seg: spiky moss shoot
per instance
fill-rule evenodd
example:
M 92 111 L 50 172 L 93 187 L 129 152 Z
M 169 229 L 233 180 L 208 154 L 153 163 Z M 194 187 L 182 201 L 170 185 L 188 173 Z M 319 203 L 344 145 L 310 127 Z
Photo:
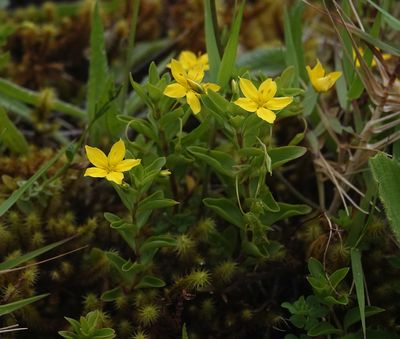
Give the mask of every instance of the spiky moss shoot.
M 43 14 L 47 21 L 53 21 L 56 19 L 58 11 L 56 5 L 52 2 L 48 1 L 48 2 L 43 3 L 42 8 Z
M 252 320 L 254 316 L 254 315 L 253 311 L 247 308 L 246 308 L 242 310 L 241 314 L 241 318 L 242 320 L 247 322 L 248 321 Z
M 134 304 L 136 307 L 137 308 L 143 307 L 147 302 L 147 298 L 145 293 L 142 291 L 140 291 L 136 293 L 134 297 Z
M 227 283 L 231 281 L 237 272 L 237 263 L 230 261 L 226 261 L 224 262 L 219 264 L 214 268 L 213 277 L 214 277 L 216 282 Z
M 40 229 L 42 221 L 41 220 L 40 216 L 35 212 L 31 212 L 26 216 L 25 221 L 25 226 L 29 229 L 33 231 L 37 231 Z
M 2 302 L 6 303 L 12 301 L 19 298 L 20 294 L 20 292 L 16 286 L 10 283 L 7 286 L 2 289 Z
M 32 287 L 32 285 L 34 285 L 38 278 L 39 274 L 39 270 L 37 266 L 31 266 L 23 271 L 20 279 L 26 283 L 28 287 Z
M 127 308 L 129 304 L 128 301 L 128 298 L 124 295 L 120 295 L 122 296 L 118 296 L 114 301 L 114 305 L 115 309 L 120 310 L 128 309 Z
M 160 310 L 159 306 L 153 303 L 142 306 L 138 311 L 137 314 L 137 318 L 140 324 L 144 326 L 149 326 L 155 323 L 159 317 L 160 315 Z
M 50 273 L 50 277 L 52 281 L 57 282 L 63 281 L 62 280 L 62 274 L 57 270 L 52 270 Z
M 132 337 L 130 338 L 135 339 L 150 339 L 150 338 L 146 332 L 142 330 L 138 329 L 140 330 L 136 330 Z
M 60 264 L 60 270 L 63 274 L 65 276 L 70 276 L 74 271 L 74 267 L 70 262 L 66 261 L 62 261 Z
M 5 257 L 4 261 L 6 261 L 10 260 L 15 259 L 21 256 L 22 254 L 21 250 L 14 250 L 14 251 L 10 253 Z
M 103 327 L 108 327 L 112 328 L 114 325 L 112 319 L 110 315 L 104 312 L 99 310 L 99 325 Z
M 200 308 L 200 315 L 205 319 L 211 319 L 215 314 L 216 310 L 215 305 L 213 299 L 209 298 L 206 298 L 206 299 L 202 301 Z
M 297 231 L 297 238 L 307 243 L 313 242 L 318 238 L 324 233 L 324 231 L 320 224 L 316 221 L 312 221 L 314 222 L 307 223 L 298 233 Z
M 88 293 L 84 298 L 83 304 L 85 313 L 90 313 L 88 312 L 98 310 L 102 308 L 102 303 L 100 299 L 93 293 Z
M 216 225 L 214 219 L 208 218 L 205 219 L 200 221 L 199 221 L 193 230 L 193 234 L 195 238 L 203 241 L 207 241 L 210 235 L 216 232 Z
M 187 288 L 194 290 L 198 290 L 210 285 L 211 281 L 211 275 L 209 271 L 204 269 L 195 269 L 188 275 L 184 278 L 185 283 L 187 284 Z
M 4 225 L 0 224 L 0 254 L 2 254 L 6 253 L 9 249 L 12 242 L 12 235 Z
M 120 338 L 128 338 L 129 336 L 133 331 L 133 326 L 131 322 L 129 320 L 123 319 L 118 324 L 117 330 Z
M 382 234 L 383 236 L 385 234 L 387 229 L 385 224 L 383 220 L 377 217 L 373 217 L 373 221 L 369 224 L 367 229 L 366 236 L 369 240 L 376 240 L 380 242 L 381 242 L 382 238 Z
M 175 251 L 180 258 L 183 259 L 187 259 L 192 256 L 195 249 L 196 244 L 194 240 L 188 235 L 186 234 L 181 234 L 183 235 L 179 235 L 176 239 L 176 242 Z
M 32 249 L 36 249 L 43 246 L 45 242 L 43 233 L 39 231 L 37 231 L 33 233 L 30 243 L 30 248 Z
M 268 312 L 265 316 L 265 321 L 268 326 L 271 327 L 279 328 L 281 325 L 285 325 L 285 320 L 283 316 L 282 318 L 282 315 L 276 312 L 272 311 L 270 312 Z
M 8 215 L 8 221 L 12 227 L 19 227 L 21 224 L 21 218 L 19 214 L 15 211 L 11 211 Z
M 230 327 L 234 326 L 237 322 L 237 318 L 235 314 L 231 313 L 228 313 L 225 318 L 225 325 L 226 327 Z
M 333 263 L 335 267 L 342 267 L 350 262 L 350 249 L 346 244 L 339 242 L 337 242 L 329 246 L 328 253 L 328 260 L 332 263 Z

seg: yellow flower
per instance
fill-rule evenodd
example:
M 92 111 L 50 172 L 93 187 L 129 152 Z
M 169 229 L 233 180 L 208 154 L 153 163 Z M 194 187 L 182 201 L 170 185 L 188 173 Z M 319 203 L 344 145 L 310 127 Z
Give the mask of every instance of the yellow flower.
M 276 115 L 272 110 L 280 110 L 286 107 L 293 101 L 293 97 L 275 97 L 277 90 L 276 82 L 269 78 L 264 81 L 257 89 L 251 81 L 244 78 L 240 78 L 240 88 L 246 98 L 240 98 L 235 101 L 235 104 L 247 111 L 254 112 L 262 119 L 272 124 L 276 120 Z
M 354 61 L 355 59 L 355 64 L 357 68 L 360 67 L 360 63 L 356 55 L 356 53 L 354 49 L 352 50 L 353 56 Z M 387 60 L 391 58 L 392 57 L 390 54 L 384 53 L 382 55 L 383 60 Z M 371 63 L 371 67 L 375 67 L 377 63 L 376 62 L 374 56 Z M 362 57 L 364 57 L 364 52 L 363 48 L 359 47 L 358 49 Z
M 140 164 L 141 160 L 139 159 L 128 159 L 124 160 L 126 150 L 124 142 L 121 139 L 113 145 L 107 157 L 100 149 L 86 145 L 85 148 L 88 160 L 96 167 L 90 167 L 86 169 L 84 176 L 103 178 L 121 185 L 124 177 L 123 172 L 127 171 Z
M 197 56 L 192 52 L 190 51 L 182 51 L 179 56 L 178 59 L 184 69 L 184 70 L 189 71 L 190 69 L 194 69 L 199 68 L 205 71 L 209 69 L 208 57 L 207 53 Z
M 306 66 L 307 71 L 312 84 L 314 88 L 317 92 L 325 92 L 329 90 L 333 86 L 337 80 L 342 74 L 342 72 L 337 71 L 326 74 L 324 68 L 317 58 L 317 64 L 312 70 L 310 66 Z
M 204 70 L 198 67 L 187 71 L 183 68 L 182 64 L 173 58 L 170 64 L 172 76 L 176 81 L 176 83 L 170 84 L 164 89 L 164 95 L 174 98 L 179 98 L 186 97 L 187 102 L 194 114 L 200 113 L 201 107 L 199 98 L 200 94 L 210 89 L 214 91 L 218 91 L 220 87 L 218 85 L 210 83 L 200 84 L 204 76 Z

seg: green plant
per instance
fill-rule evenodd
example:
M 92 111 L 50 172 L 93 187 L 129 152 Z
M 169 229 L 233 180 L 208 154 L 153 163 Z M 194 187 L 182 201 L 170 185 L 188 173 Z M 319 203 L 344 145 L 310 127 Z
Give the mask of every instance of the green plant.
M 110 328 L 103 328 L 103 323 L 102 316 L 101 312 L 96 310 L 88 313 L 85 317 L 81 316 L 79 321 L 71 318 L 66 317 L 65 319 L 68 321 L 72 328 L 72 331 L 60 331 L 59 333 L 63 338 L 70 339 L 111 339 L 116 337 L 115 331 Z

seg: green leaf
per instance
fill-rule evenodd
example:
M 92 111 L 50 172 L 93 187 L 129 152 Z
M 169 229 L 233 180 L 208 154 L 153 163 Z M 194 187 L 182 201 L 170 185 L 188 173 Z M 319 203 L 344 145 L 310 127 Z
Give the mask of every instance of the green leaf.
M 42 99 L 42 93 L 26 89 L 11 82 L 4 79 L 0 79 L 0 92 L 2 95 L 2 100 L 7 101 L 7 98 L 15 99 L 22 102 L 36 106 L 40 104 Z M 84 111 L 77 107 L 57 99 L 52 101 L 51 108 L 57 111 L 59 111 L 73 117 L 80 118 L 84 118 L 86 115 Z M 5 104 L 4 107 L 8 107 Z
M 206 206 L 210 208 L 214 211 L 220 216 L 227 221 L 236 226 L 243 229 L 244 223 L 244 219 L 242 214 L 236 204 L 230 200 L 226 198 L 206 198 L 202 200 Z
M 271 159 L 272 165 L 272 169 L 273 169 L 277 168 L 290 161 L 298 158 L 305 154 L 305 152 L 308 150 L 304 147 L 298 146 L 282 146 L 284 147 L 279 147 L 273 148 L 268 150 L 268 153 Z
M 182 331 L 182 339 L 189 339 L 186 327 L 186 324 L 183 324 Z
M 210 79 L 213 83 L 217 80 L 217 75 L 219 71 L 221 60 L 218 44 L 219 40 L 217 34 L 219 34 L 216 20 L 217 20 L 213 9 L 215 9 L 215 3 L 212 2 L 215 0 L 204 0 L 204 15 L 205 33 L 206 47 L 209 61 L 210 69 Z
M 97 0 L 92 11 L 91 23 L 90 46 L 90 55 L 89 74 L 87 94 L 87 108 L 89 121 L 94 120 L 98 104 L 102 98 L 101 97 L 104 91 L 108 76 L 108 66 L 104 40 L 104 32 L 99 10 L 99 5 Z M 102 132 L 102 124 L 104 124 L 104 119 L 96 121 L 93 126 L 92 129 L 94 140 L 97 140 Z
M 293 6 L 289 10 L 285 9 L 284 16 L 284 29 L 286 50 L 286 66 L 294 66 L 295 70 L 294 79 L 293 83 L 294 87 L 299 87 L 299 76 L 305 81 L 307 77 L 305 67 L 303 46 L 302 45 L 302 15 L 304 7 L 302 2 L 298 2 Z
M 372 1 L 371 0 L 367 0 L 368 3 L 374 7 L 380 12 L 381 12 L 384 17 L 385 20 L 389 26 L 395 30 L 399 31 L 400 29 L 400 20 L 393 16 L 384 9 Z
M 298 205 L 294 204 L 280 203 L 278 201 L 279 211 L 275 212 L 269 212 L 263 215 L 262 215 L 261 219 L 264 225 L 271 225 L 277 222 L 278 221 L 286 219 L 290 217 L 298 215 L 302 215 L 310 213 L 312 210 L 309 206 L 305 205 Z
M 360 315 L 360 311 L 358 307 L 356 307 L 347 311 L 343 321 L 344 329 L 346 332 L 350 326 L 357 323 L 361 320 Z M 381 308 L 373 306 L 366 306 L 365 309 L 365 317 L 367 317 L 384 312 L 385 310 Z
M 26 154 L 28 151 L 28 144 L 23 134 L 22 134 L 8 117 L 4 109 L 0 106 L 0 140 L 13 152 L 19 154 Z
M 20 187 L 15 191 L 4 201 L 0 205 L 0 217 L 6 213 L 21 197 L 24 193 L 27 190 L 45 173 L 46 173 L 49 168 L 64 154 L 66 147 L 65 147 L 51 159 L 47 162 L 31 177 Z
M 365 302 L 364 281 L 364 277 L 361 259 L 361 252 L 355 248 L 351 248 L 351 262 L 354 282 L 355 284 L 357 299 L 358 303 L 361 322 L 364 335 L 364 338 L 366 338 L 366 324 L 365 317 L 366 319 L 365 310 Z
M 196 146 L 191 146 L 186 149 L 191 153 L 191 154 L 207 163 L 211 167 L 218 173 L 225 175 L 232 178 L 234 176 L 233 169 L 235 162 L 231 156 L 225 152 L 214 150 L 210 150 L 207 148 Z
M 329 279 L 333 288 L 335 289 L 340 282 L 345 278 L 348 273 L 350 269 L 351 268 L 346 267 L 346 268 L 339 269 L 330 275 Z
M 135 275 L 143 270 L 144 266 L 140 264 L 136 263 L 131 263 L 128 259 L 128 261 L 124 259 L 117 254 L 113 252 L 105 252 L 106 256 L 112 265 L 117 271 L 120 276 L 124 281 L 125 282 L 132 285 Z M 126 270 L 127 265 L 130 265 L 130 270 Z M 122 270 L 124 266 L 125 270 Z
M 27 305 L 37 301 L 49 295 L 50 294 L 42 294 L 40 295 L 39 295 L 9 303 L 4 305 L 0 305 L 0 316 L 13 312 Z
M 240 30 L 243 14 L 244 8 L 246 1 L 242 0 L 241 4 L 235 17 L 232 26 L 230 34 L 227 45 L 226 45 L 222 59 L 218 73 L 218 83 L 223 89 L 227 85 L 229 80 L 234 73 L 235 63 Z
M 158 288 L 163 287 L 166 285 L 164 281 L 156 277 L 152 276 L 144 276 L 136 287 L 136 289 L 145 288 Z
M 105 292 L 101 295 L 101 300 L 106 302 L 110 302 L 115 300 L 120 297 L 125 295 L 124 294 L 123 291 L 121 287 L 116 287 L 116 288 L 109 290 Z
M 325 272 L 322 263 L 318 260 L 312 257 L 308 260 L 308 269 L 311 275 L 317 278 L 325 277 Z
M 307 333 L 307 335 L 312 336 L 312 337 L 325 335 L 334 334 L 338 334 L 342 332 L 329 323 L 327 322 L 321 322 L 311 328 Z
M 149 238 L 144 242 L 140 248 L 140 253 L 146 252 L 151 250 L 156 249 L 163 247 L 175 247 L 176 245 L 176 239 L 170 236 L 165 235 L 161 235 L 159 236 L 153 236 Z
M 237 62 L 237 66 L 251 70 L 255 72 L 261 72 L 265 74 L 279 74 L 284 70 L 285 66 L 285 57 L 286 51 L 282 48 L 261 47 L 247 52 L 241 53 L 238 57 Z
M 386 214 L 393 232 L 399 242 L 400 240 L 400 210 L 398 207 L 398 203 L 400 200 L 400 164 L 394 160 L 390 159 L 383 154 L 379 153 L 368 161 L 374 178 L 378 184 L 379 192 L 379 196 L 384 205 Z
M 162 198 L 163 194 L 161 191 L 157 191 L 152 194 L 141 201 L 137 210 L 138 213 L 141 213 L 145 211 L 174 206 L 175 205 L 180 203 L 172 199 Z
M 40 255 L 49 251 L 63 244 L 72 239 L 73 238 L 68 238 L 48 245 L 38 249 L 19 256 L 15 258 L 8 260 L 0 264 L 0 271 L 11 269 L 22 264 L 23 263 L 33 259 Z

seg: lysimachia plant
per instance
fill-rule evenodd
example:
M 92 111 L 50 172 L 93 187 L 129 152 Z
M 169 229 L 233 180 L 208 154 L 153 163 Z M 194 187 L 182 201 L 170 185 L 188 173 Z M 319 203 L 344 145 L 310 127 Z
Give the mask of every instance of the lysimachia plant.
M 279 258 L 283 249 L 280 244 L 267 238 L 266 233 L 275 222 L 291 216 L 308 213 L 310 209 L 305 205 L 294 205 L 276 201 L 266 183 L 266 178 L 284 164 L 305 154 L 305 148 L 294 145 L 278 146 L 273 143 L 273 124 L 280 111 L 292 103 L 293 97 L 283 96 L 288 92 L 298 94 L 302 92 L 292 87 L 293 69 L 289 68 L 276 80 L 262 77 L 252 80 L 243 77 L 232 81 L 233 88 L 226 86 L 218 95 L 219 85 L 201 82 L 208 68 L 206 55 L 197 57 L 189 51 L 184 51 L 177 60 L 171 59 L 170 68 L 176 82 L 172 82 L 169 73 L 160 76 L 154 64 L 150 66 L 148 83 L 140 85 L 132 80 L 132 85 L 147 108 L 142 117 L 119 116 L 120 120 L 126 123 L 128 156 L 124 161 L 125 147 L 121 139 L 111 149 L 108 157 L 98 149 L 86 145 L 86 152 L 89 160 L 95 167 L 87 169 L 85 175 L 95 177 L 103 177 L 112 182 L 126 209 L 126 213 L 120 216 L 107 212 L 105 217 L 126 242 L 132 252 L 127 258 L 111 251 L 106 254 L 119 275 L 118 284 L 115 288 L 103 294 L 103 300 L 110 301 L 134 289 L 163 287 L 166 283 L 155 268 L 154 256 L 162 247 L 169 247 L 181 251 L 180 233 L 187 231 L 197 217 L 188 211 L 193 211 L 203 220 L 212 211 L 218 216 L 223 224 L 222 233 L 228 235 L 215 238 L 220 251 L 230 260 L 234 260 L 233 255 L 239 251 L 252 263 Z M 245 98 L 238 92 L 237 82 Z M 123 182 L 123 171 L 128 173 Z M 192 63 L 184 58 L 189 55 Z

